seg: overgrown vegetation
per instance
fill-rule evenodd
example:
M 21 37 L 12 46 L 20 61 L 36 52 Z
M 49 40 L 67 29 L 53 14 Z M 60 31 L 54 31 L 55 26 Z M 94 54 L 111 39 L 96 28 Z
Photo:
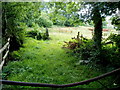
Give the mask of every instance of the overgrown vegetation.
M 106 66 L 111 66 L 113 68 L 118 68 L 120 64 L 120 63 L 117 62 L 120 62 L 119 57 L 120 59 L 120 53 L 119 48 L 120 50 L 119 41 L 120 43 L 120 38 L 119 38 L 120 36 L 116 34 L 112 34 L 107 38 L 106 38 L 102 44 L 102 55 L 98 57 L 102 58 L 101 59 L 100 61 L 98 60 L 96 60 L 98 56 L 96 55 L 99 55 L 99 50 L 97 53 L 94 47 L 95 46 L 93 40 L 84 38 L 82 35 L 80 36 L 77 35 L 77 38 L 73 37 L 75 38 L 71 38 L 73 39 L 67 42 L 66 41 L 64 46 L 63 44 L 63 48 L 66 48 L 72 50 L 72 52 L 76 54 L 78 57 L 79 58 L 82 60 L 86 60 L 96 63 L 98 65 L 104 66 L 108 67 Z
M 63 84 L 76 82 L 88 79 L 99 75 L 106 72 L 119 68 L 120 64 L 120 34 L 111 34 L 107 39 L 102 39 L 102 35 L 103 29 L 106 25 L 105 18 L 107 15 L 111 15 L 116 12 L 117 9 L 120 10 L 119 6 L 120 2 L 115 2 L 110 3 L 100 2 L 54 2 L 47 3 L 41 2 L 36 3 L 32 2 L 4 2 L 3 5 L 2 22 L 3 40 L 5 40 L 9 37 L 11 38 L 10 45 L 10 50 L 11 51 L 9 58 L 10 60 L 4 68 L 3 73 L 3 78 L 5 79 L 18 81 L 31 82 L 50 83 L 59 84 Z M 91 34 L 90 40 L 79 33 L 82 32 L 81 26 L 94 26 L 94 31 L 92 28 L 92 32 L 88 30 L 86 30 L 91 28 L 84 27 L 83 32 L 87 32 L 93 34 L 93 38 Z M 119 20 L 119 16 L 112 17 L 112 24 L 116 26 L 116 30 L 119 30 L 120 26 Z M 79 86 L 85 88 L 98 87 L 103 87 L 96 82 L 88 85 Z M 120 86 L 119 77 L 118 80 L 109 87 L 115 87 Z M 108 83 L 114 79 L 111 75 L 107 80 L 100 80 L 105 83 Z M 23 88 L 27 87 L 11 86 L 6 86 L 4 87 Z M 81 13 L 81 9 L 86 10 L 87 7 L 87 11 L 85 13 Z M 77 36 L 70 39 L 73 35 L 74 37 L 77 31 Z M 58 26 L 63 26 L 64 28 L 58 28 Z M 57 25 L 55 29 L 52 25 Z M 72 31 L 70 27 L 75 27 Z M 86 63 L 82 64 L 81 65 L 81 61 Z M 79 30 L 76 29 L 77 26 Z M 66 28 L 64 26 L 68 26 Z M 85 34 L 88 36 L 89 34 Z
M 48 39 L 51 39 L 49 38 L 49 33 L 47 27 L 46 30 L 43 27 L 42 30 L 38 30 L 38 29 L 36 30 L 36 29 L 34 29 L 30 31 L 27 31 L 26 33 L 28 37 L 31 37 L 38 40 L 44 39 L 43 40 L 48 40 Z M 45 31 L 44 30 L 45 30 Z M 44 31 L 44 32 L 43 31 Z
M 2 12 L 3 10 L 2 17 L 3 26 L 2 29 L 3 33 L 3 37 L 7 39 L 9 37 L 11 38 L 11 42 L 10 40 L 11 45 L 10 49 L 11 51 L 18 50 L 20 46 L 22 46 L 24 39 L 25 34 L 23 30 L 28 27 L 32 27 L 35 29 L 30 33 L 28 34 L 35 34 L 32 36 L 36 36 L 37 39 L 41 39 L 41 36 L 39 32 L 38 34 L 37 28 L 42 27 L 51 27 L 53 25 L 51 21 L 50 22 L 49 18 L 42 17 L 41 14 L 40 8 L 42 8 L 41 3 L 42 2 L 37 3 L 27 2 L 29 3 L 25 2 L 3 2 L 5 3 L 1 3 L 3 4 L 3 7 Z M 47 37 L 44 33 L 43 38 L 44 39 L 48 39 L 48 35 Z M 21 28 L 23 27 L 25 26 L 25 28 Z
M 120 43 L 120 35 L 115 34 L 111 34 L 102 44 L 101 55 L 100 57 L 99 50 L 98 51 L 94 48 L 95 46 L 93 40 L 89 39 L 87 39 L 81 36 L 76 38 L 71 38 L 75 40 L 71 40 L 67 42 L 64 43 L 66 44 L 62 46 L 65 48 L 70 49 L 73 54 L 71 54 L 79 58 L 82 65 L 82 63 L 84 64 L 89 63 L 89 65 L 90 67 L 98 69 L 106 72 L 119 68 L 120 64 L 119 61 L 120 63 L 120 47 L 118 43 L 119 41 Z M 120 84 L 119 80 L 120 78 L 117 79 L 115 83 L 119 86 Z M 117 76 L 118 78 L 118 75 L 116 75 L 116 76 L 112 78 L 112 79 L 116 77 Z M 98 61 L 98 57 L 100 58 Z
M 11 80 L 15 81 L 32 82 L 44 83 L 65 84 L 77 82 L 84 80 L 86 80 L 96 76 L 100 75 L 105 72 L 98 70 L 94 69 L 87 65 L 83 65 L 79 63 L 79 61 L 80 59 L 74 55 L 68 50 L 67 49 L 63 49 L 62 47 L 64 44 L 63 40 L 64 41 L 67 41 L 71 38 L 67 37 L 66 38 L 66 34 L 59 34 L 59 32 L 58 32 L 55 34 L 51 32 L 50 34 L 51 40 L 44 41 L 42 40 L 37 40 L 26 36 L 25 43 L 22 45 L 25 46 L 19 49 L 21 50 L 15 51 L 12 53 L 11 54 L 13 58 L 11 58 L 11 61 L 6 65 L 8 66 L 4 66 L 3 73 L 3 79 Z M 87 85 L 82 85 L 75 88 L 102 88 L 102 86 L 97 82 L 93 83 L 91 83 Z M 3 85 L 3 87 L 10 88 L 30 88 L 32 87 L 21 86 Z M 100 80 L 105 83 L 109 83 L 111 79 L 110 78 L 112 77 L 108 78 L 106 79 L 108 80 Z M 70 34 L 69 36 L 71 37 Z M 61 37 L 63 38 L 60 38 Z

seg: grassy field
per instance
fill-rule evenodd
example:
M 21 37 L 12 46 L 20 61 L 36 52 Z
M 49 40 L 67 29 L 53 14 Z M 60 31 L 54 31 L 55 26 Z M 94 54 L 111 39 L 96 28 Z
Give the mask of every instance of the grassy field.
M 26 37 L 23 47 L 20 48 L 20 50 L 16 51 L 13 52 L 15 57 L 14 61 L 9 62 L 7 66 L 4 66 L 3 71 L 3 75 L 5 79 L 15 81 L 32 82 L 41 83 L 60 84 L 65 84 L 79 82 L 83 80 L 86 80 L 102 74 L 104 72 L 94 70 L 87 65 L 81 65 L 77 62 L 79 62 L 79 58 L 75 57 L 69 50 L 61 48 L 63 47 L 64 41 L 67 41 L 71 39 L 71 37 L 75 37 L 76 36 L 78 31 L 79 31 L 87 37 L 90 38 L 92 37 L 91 31 L 86 31 L 84 30 L 88 28 L 82 27 L 81 28 L 83 29 L 77 28 L 49 28 L 50 36 L 51 39 L 49 40 L 44 41 L 42 40 L 39 41 L 29 37 Z M 82 85 L 77 87 L 84 88 L 99 88 L 103 87 L 102 85 L 97 82 L 94 82 L 87 85 Z M 28 88 L 30 87 L 21 86 L 17 86 L 7 85 L 3 87 L 20 88 Z M 101 81 L 104 82 L 108 83 L 108 81 L 107 80 L 103 81 L 105 80 Z

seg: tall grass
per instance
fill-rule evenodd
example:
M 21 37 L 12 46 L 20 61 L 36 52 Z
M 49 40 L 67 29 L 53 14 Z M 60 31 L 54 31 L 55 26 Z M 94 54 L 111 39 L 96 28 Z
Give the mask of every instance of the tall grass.
M 79 59 L 72 54 L 71 54 L 69 50 L 65 49 L 62 48 L 63 44 L 64 44 L 63 41 L 67 41 L 67 40 L 71 39 L 72 36 L 75 36 L 75 33 L 67 33 L 69 34 L 64 33 L 60 33 L 54 29 L 50 29 L 50 40 L 42 41 L 44 40 L 36 40 L 32 38 L 28 37 L 26 37 L 23 47 L 18 50 L 19 51 L 14 51 L 12 54 L 15 58 L 14 57 L 15 61 L 13 60 L 6 65 L 8 66 L 4 66 L 3 73 L 3 78 L 9 80 L 15 81 L 30 82 L 44 83 L 57 84 L 65 84 L 78 82 L 84 80 L 86 80 L 99 75 L 103 73 L 104 72 L 99 71 L 96 71 L 90 68 L 89 66 L 85 65 L 81 65 L 77 62 L 79 62 Z M 84 85 L 78 86 L 81 88 L 101 88 L 102 86 L 97 82 L 93 82 L 88 85 Z M 6 85 L 3 87 L 16 88 L 29 88 L 31 87 L 22 86 L 18 86 Z M 103 80 L 103 82 L 105 81 L 106 83 L 106 80 Z

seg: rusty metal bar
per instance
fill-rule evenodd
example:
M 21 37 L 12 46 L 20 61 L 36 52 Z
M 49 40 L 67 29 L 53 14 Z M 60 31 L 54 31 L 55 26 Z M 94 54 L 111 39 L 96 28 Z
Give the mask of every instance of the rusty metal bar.
M 93 82 L 100 79 L 105 77 L 108 76 L 109 76 L 119 71 L 120 71 L 120 68 L 117 69 L 112 71 L 101 75 L 90 79 L 89 80 L 85 80 L 80 82 L 68 84 L 61 85 L 53 84 L 37 83 L 24 82 L 12 81 L 4 80 L 0 80 L 1 83 L 2 81 L 2 84 L 13 85 L 27 86 L 38 87 L 53 87 L 58 88 L 71 87 L 80 85 L 87 84 L 91 82 Z

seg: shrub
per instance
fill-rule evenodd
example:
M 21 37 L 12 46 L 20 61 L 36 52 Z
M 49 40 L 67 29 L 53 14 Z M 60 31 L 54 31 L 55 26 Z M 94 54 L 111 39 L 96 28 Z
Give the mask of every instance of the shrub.
M 116 47 L 117 47 L 117 51 L 120 52 L 120 35 L 118 34 L 119 35 L 115 34 L 112 34 L 106 39 L 109 40 L 114 43 L 115 43 Z
M 20 55 L 18 51 L 15 51 L 10 54 L 10 59 L 16 61 L 16 60 L 20 60 L 21 55 Z
M 46 27 L 46 32 L 44 33 L 42 37 L 44 41 L 45 40 L 49 39 L 49 33 L 47 28 Z
M 91 40 L 83 40 L 79 47 L 80 48 L 78 48 L 74 51 L 77 53 L 79 53 L 80 59 L 85 60 L 91 60 L 95 59 L 95 54 L 93 46 L 94 46 L 93 41 Z
M 13 32 L 9 35 L 11 35 L 10 39 L 11 38 L 10 43 L 11 47 L 10 45 L 10 51 L 17 50 L 21 47 L 19 46 L 22 46 L 24 40 L 25 32 L 24 33 L 23 28 L 19 27 L 16 27 L 14 31 L 13 29 L 14 33 Z M 18 32 L 15 32 L 16 31 Z
M 32 31 L 28 31 L 27 34 L 28 37 L 31 37 L 38 40 L 41 40 L 42 38 L 40 31 L 36 30 L 30 30 Z
M 33 21 L 29 20 L 29 22 L 28 20 L 26 24 L 28 27 L 32 27 L 33 25 Z
M 113 45 L 103 45 L 102 52 L 102 57 L 103 61 L 101 62 L 104 62 L 105 65 L 111 67 L 118 68 L 120 65 L 119 61 L 120 63 L 120 35 L 115 34 L 111 34 L 106 40 L 107 42 L 109 39 L 109 42 L 113 42 Z
M 38 34 L 37 32 L 37 38 L 36 36 L 37 40 L 41 40 L 42 38 L 40 31 Z
M 38 31 L 36 30 L 30 30 L 32 31 L 28 31 L 27 34 L 28 37 L 31 37 L 35 39 L 35 38 L 37 35 Z
M 32 27 L 38 27 L 38 25 L 34 22 L 32 22 Z
M 47 28 L 46 27 L 46 32 L 41 32 L 41 30 L 38 30 L 36 27 L 32 30 L 27 32 L 27 36 L 30 37 L 34 38 L 35 39 L 39 40 L 43 39 L 44 40 L 49 39 L 49 33 Z M 43 28 L 42 29 L 43 31 Z
M 53 24 L 51 20 L 50 22 L 50 20 L 43 17 L 39 17 L 41 18 L 37 19 L 35 23 L 36 23 L 41 27 L 51 27 Z
M 85 38 L 82 36 L 80 37 L 82 38 L 72 38 L 74 39 L 68 42 L 64 42 L 67 43 L 62 47 L 67 48 L 73 50 L 74 53 L 79 57 L 81 58 L 79 59 L 87 60 L 91 58 L 91 57 L 95 55 L 91 54 L 93 53 L 93 41 Z
M 64 24 L 65 26 L 70 27 L 74 26 L 73 23 L 69 22 L 71 21 L 66 20 Z
M 119 61 L 120 63 L 120 53 L 118 52 L 116 52 L 116 47 L 115 46 L 111 47 L 109 46 L 107 46 L 103 48 L 102 51 L 102 57 L 103 61 L 102 59 L 104 65 L 107 66 L 117 68 L 119 68 L 120 64 Z

